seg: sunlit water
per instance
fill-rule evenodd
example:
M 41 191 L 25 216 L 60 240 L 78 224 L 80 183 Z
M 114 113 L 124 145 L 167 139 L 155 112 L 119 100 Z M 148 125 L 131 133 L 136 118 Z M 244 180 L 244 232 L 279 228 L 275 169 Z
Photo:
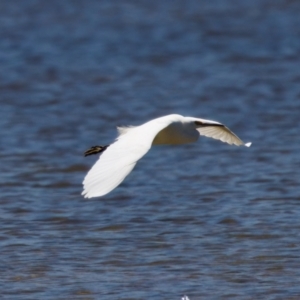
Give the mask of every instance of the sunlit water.
M 1 154 L 0 241 L 0 277 L 1 299 L 180 299 L 185 293 L 191 299 L 286 299 L 300 299 L 300 157 L 299 153 L 300 111 L 300 4 L 296 1 L 93 1 L 16 1 L 1 1 L 0 10 L 0 98 Z M 138 125 L 150 119 L 172 113 L 218 120 L 226 124 L 244 140 L 254 142 L 251 148 L 238 148 L 205 138 L 194 144 L 177 147 L 156 147 L 144 157 L 123 184 L 104 198 L 86 200 L 80 195 L 82 178 L 98 157 L 83 157 L 83 152 L 92 145 L 111 143 L 116 136 L 115 125 Z

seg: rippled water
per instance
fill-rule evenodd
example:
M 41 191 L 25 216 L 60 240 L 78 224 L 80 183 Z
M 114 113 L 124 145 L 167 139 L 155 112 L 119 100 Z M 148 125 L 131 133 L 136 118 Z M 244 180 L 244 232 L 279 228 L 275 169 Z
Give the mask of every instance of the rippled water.
M 81 1 L 3 0 L 0 5 L 0 104 L 1 195 L 0 200 L 0 283 L 2 299 L 180 299 L 184 293 L 192 299 L 299 299 L 300 295 L 300 158 L 299 154 L 300 80 L 300 3 L 296 1 L 267 0 L 215 1 Z M 97 157 L 83 158 L 83 152 L 92 145 L 110 143 L 116 136 L 115 125 L 138 125 L 150 119 L 171 113 L 176 113 L 218 120 L 226 124 L 244 140 L 254 142 L 251 148 L 236 148 L 204 137 L 196 144 L 175 147 L 157 147 L 144 157 L 126 181 L 114 191 L 103 198 L 87 200 L 80 195 L 82 179 Z

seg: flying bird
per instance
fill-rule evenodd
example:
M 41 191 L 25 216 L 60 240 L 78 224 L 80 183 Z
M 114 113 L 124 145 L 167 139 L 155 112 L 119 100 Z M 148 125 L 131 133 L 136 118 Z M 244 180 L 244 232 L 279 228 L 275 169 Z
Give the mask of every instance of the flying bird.
M 104 146 L 93 146 L 85 152 L 85 156 L 100 153 L 100 157 L 84 178 L 82 195 L 86 198 L 99 197 L 107 194 L 119 185 L 132 170 L 136 164 L 149 150 L 154 145 L 176 145 L 190 143 L 197 141 L 200 135 L 209 137 L 220 140 L 231 145 L 250 147 L 251 143 L 245 143 L 227 127 L 219 122 L 191 117 L 186 117 L 176 114 L 172 114 L 151 120 L 139 126 L 117 127 L 119 134 L 116 140 L 112 144 Z

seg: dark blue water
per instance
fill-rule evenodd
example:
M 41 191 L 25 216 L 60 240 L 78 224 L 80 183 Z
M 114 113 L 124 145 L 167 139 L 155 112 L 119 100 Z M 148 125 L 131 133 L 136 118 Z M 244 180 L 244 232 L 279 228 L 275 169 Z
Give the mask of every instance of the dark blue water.
M 0 283 L 1 299 L 137 299 L 179 299 L 186 293 L 191 300 L 206 299 L 254 299 L 295 300 L 300 298 L 300 140 L 300 3 L 296 1 L 273 0 L 235 1 L 173 1 L 80 1 L 5 0 L 0 2 L 0 154 L 1 158 L 0 175 Z M 82 153 L 92 145 L 111 143 L 116 136 L 115 125 L 138 125 L 153 118 L 173 113 L 211 119 L 225 123 L 244 140 L 253 142 L 251 149 L 234 147 L 203 137 L 198 143 L 179 147 L 157 147 L 148 153 L 121 186 L 105 197 L 87 200 L 80 195 L 84 176 L 97 158 L 93 157 L 84 158 Z

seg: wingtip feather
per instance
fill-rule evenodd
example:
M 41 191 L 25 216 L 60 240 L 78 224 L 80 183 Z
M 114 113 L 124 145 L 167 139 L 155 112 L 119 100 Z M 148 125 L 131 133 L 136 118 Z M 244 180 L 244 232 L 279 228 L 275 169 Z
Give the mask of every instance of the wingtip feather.
M 250 147 L 252 144 L 252 142 L 249 142 L 245 144 L 246 147 Z

